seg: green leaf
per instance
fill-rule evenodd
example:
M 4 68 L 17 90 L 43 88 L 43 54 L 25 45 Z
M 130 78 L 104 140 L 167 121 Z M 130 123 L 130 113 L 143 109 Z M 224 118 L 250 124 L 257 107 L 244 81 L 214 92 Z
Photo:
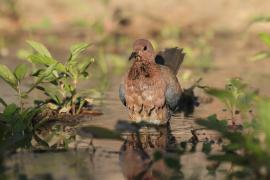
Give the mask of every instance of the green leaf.
M 38 82 L 41 81 L 47 77 L 51 75 L 57 65 L 58 64 L 52 64 L 54 65 L 50 65 L 47 69 L 44 69 L 46 70 L 42 72 L 39 76 Z
M 39 72 L 39 74 L 38 78 L 35 83 L 27 92 L 28 93 L 29 93 L 39 85 L 43 80 L 51 75 L 57 65 L 58 64 L 53 64 L 55 65 L 51 65 L 46 69 L 44 70 L 46 71 Z
M 264 33 L 260 33 L 259 36 L 260 38 L 266 45 L 270 47 L 270 35 L 268 33 L 262 32 Z
M 234 98 L 233 99 L 232 93 L 227 90 L 219 89 L 215 88 L 205 87 L 204 89 L 206 93 L 213 96 L 217 98 L 226 104 L 227 102 L 228 101 L 233 102 Z
M 0 78 L 1 78 L 15 89 L 16 89 L 17 83 L 16 77 L 14 75 L 7 66 L 0 64 Z
M 164 161 L 167 166 L 168 167 L 172 169 L 179 170 L 181 166 L 179 161 L 179 157 L 168 157 L 170 156 L 166 157 L 165 156 Z
M 76 114 L 79 114 L 80 113 L 82 108 L 84 105 L 86 101 L 85 99 L 80 99 L 79 104 L 79 106 L 77 110 Z
M 9 105 L 5 108 L 3 113 L 4 117 L 6 117 L 8 120 L 9 118 L 10 117 L 18 110 L 18 106 L 17 108 L 16 104 L 11 104 Z
M 22 111 L 24 112 L 21 113 L 22 119 L 25 119 L 23 120 L 28 121 L 32 126 L 31 122 L 34 117 L 35 116 L 39 113 L 40 113 L 41 110 L 38 108 L 28 108 Z
M 224 120 L 219 120 L 217 119 L 217 115 L 215 114 L 208 116 L 207 119 L 200 119 L 196 120 L 196 123 L 203 126 L 208 128 L 209 129 L 217 130 L 218 131 L 223 133 L 226 132 L 227 128 L 227 122 Z
M 78 79 L 79 73 L 79 71 L 77 67 L 75 66 L 77 65 L 70 65 L 68 68 L 68 72 L 69 72 L 73 79 Z
M 256 61 L 263 60 L 269 58 L 270 58 L 270 52 L 264 51 L 260 52 L 259 52 L 254 55 L 256 56 L 254 56 L 249 60 L 252 61 Z
M 28 58 L 30 61 L 31 62 L 35 64 L 50 65 L 57 63 L 57 61 L 50 57 L 41 55 L 42 54 L 31 54 Z
M 76 60 L 79 54 L 85 50 L 91 45 L 87 43 L 81 43 L 73 45 L 70 49 L 70 56 L 68 60 L 68 62 L 70 62 Z
M 50 53 L 46 47 L 42 44 L 38 42 L 34 41 L 32 41 L 28 40 L 27 43 L 36 51 L 37 51 L 40 55 L 45 56 L 52 58 L 51 54 Z
M 63 72 L 65 71 L 65 67 L 64 65 L 60 63 L 56 60 L 51 57 L 44 56 L 40 54 L 33 54 L 28 57 L 29 61 L 35 64 L 40 64 L 48 66 L 55 64 L 57 64 L 56 69 L 59 71 Z
M 92 57 L 91 59 L 87 59 L 78 64 L 78 67 L 81 73 L 87 71 L 88 68 L 90 64 L 94 62 L 94 60 Z
M 17 66 L 14 71 L 14 74 L 18 81 L 20 81 L 25 77 L 28 70 L 28 68 L 26 64 L 21 64 Z
M 60 95 L 57 94 L 59 94 L 56 90 L 47 88 L 45 88 L 45 95 L 46 95 L 51 98 L 54 102 L 55 103 L 58 105 L 61 105 L 62 103 L 62 101 Z
M 202 152 L 206 153 L 204 154 L 209 154 L 210 153 L 212 149 L 211 145 L 213 145 L 209 142 L 205 142 L 203 143 Z

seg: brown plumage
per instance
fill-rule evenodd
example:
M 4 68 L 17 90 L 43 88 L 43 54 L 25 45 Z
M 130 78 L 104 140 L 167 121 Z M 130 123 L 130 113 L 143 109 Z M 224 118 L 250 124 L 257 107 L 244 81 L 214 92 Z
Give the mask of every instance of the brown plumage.
M 183 55 L 181 51 L 174 50 L 170 49 L 169 55 L 166 50 L 157 55 L 154 50 L 151 44 L 148 40 L 140 39 L 135 41 L 130 59 L 134 61 L 120 86 L 119 96 L 122 101 L 128 108 L 130 119 L 136 121 L 136 122 L 145 121 L 158 124 L 164 124 L 170 119 L 171 111 L 176 110 L 182 91 L 180 85 L 176 77 L 176 74 L 183 59 Z M 157 64 L 156 60 L 163 60 L 163 65 Z M 173 57 L 175 54 L 178 58 Z M 175 59 L 168 59 L 168 57 L 173 58 Z

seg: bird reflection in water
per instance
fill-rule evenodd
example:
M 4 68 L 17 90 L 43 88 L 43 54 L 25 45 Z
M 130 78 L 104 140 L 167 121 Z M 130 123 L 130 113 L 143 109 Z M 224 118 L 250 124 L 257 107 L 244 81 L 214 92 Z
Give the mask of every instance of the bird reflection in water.
M 124 175 L 126 179 L 131 180 L 137 179 L 144 180 L 169 179 L 182 179 L 182 173 L 180 170 L 180 155 L 181 151 L 177 150 L 177 145 L 175 137 L 171 134 L 171 128 L 169 122 L 168 124 L 160 126 L 142 127 L 136 132 L 128 132 L 123 135 L 125 140 L 120 150 L 119 158 L 121 167 Z

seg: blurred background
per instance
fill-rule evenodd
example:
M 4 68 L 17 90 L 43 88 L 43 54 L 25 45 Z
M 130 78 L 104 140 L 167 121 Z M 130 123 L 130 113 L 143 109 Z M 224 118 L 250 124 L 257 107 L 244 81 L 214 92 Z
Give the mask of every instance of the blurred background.
M 184 48 L 187 55 L 184 67 L 181 72 L 185 81 L 199 76 L 214 85 L 222 85 L 226 79 L 232 76 L 240 76 L 249 81 L 255 86 L 260 86 L 261 91 L 267 93 L 269 63 L 265 61 L 252 61 L 252 57 L 259 51 L 267 48 L 258 37 L 259 32 L 270 32 L 269 17 L 270 3 L 266 0 L 257 1 L 253 0 L 222 0 L 214 1 L 208 0 L 199 2 L 194 0 L 171 0 L 165 1 L 147 0 L 142 3 L 134 0 L 81 0 L 77 1 L 67 0 L 45 0 L 41 1 L 19 0 L 1 0 L 0 11 L 0 63 L 15 64 L 25 55 L 26 40 L 30 39 L 43 42 L 58 57 L 66 53 L 71 44 L 82 41 L 95 44 L 91 47 L 92 54 L 97 54 L 98 51 L 105 51 L 104 56 L 120 68 L 116 71 L 121 72 L 121 68 L 125 66 L 132 43 L 136 38 L 146 38 L 151 40 L 157 50 L 167 47 L 179 46 Z
M 31 48 L 26 44 L 26 40 L 35 40 L 43 43 L 58 60 L 62 62 L 68 58 L 69 47 L 73 44 L 80 42 L 86 42 L 92 44 L 86 54 L 95 58 L 95 63 L 90 68 L 90 79 L 82 87 L 86 84 L 96 89 L 93 96 L 103 99 L 102 116 L 96 118 L 90 123 L 113 129 L 117 119 L 127 119 L 127 114 L 124 107 L 120 103 L 118 99 L 118 86 L 122 76 L 127 70 L 129 66 L 128 58 L 131 51 L 132 44 L 136 38 L 145 38 L 151 40 L 157 52 L 167 47 L 183 47 L 186 54 L 184 62 L 178 75 L 183 88 L 188 88 L 201 77 L 203 83 L 210 86 L 223 88 L 225 83 L 232 77 L 239 77 L 249 84 L 254 89 L 258 90 L 261 95 L 269 95 L 270 89 L 270 55 L 269 48 L 263 39 L 265 33 L 270 33 L 270 0 L 206 0 L 202 1 L 194 0 L 146 0 L 142 1 L 134 0 L 12 0 L 0 0 L 0 63 L 14 69 L 17 64 L 24 62 Z M 220 102 L 207 103 L 209 99 L 199 91 L 197 93 L 205 104 L 199 107 L 195 113 L 195 117 L 204 117 L 216 112 L 221 112 L 222 106 Z M 101 170 L 96 170 L 97 177 L 104 178 L 121 179 L 122 177 L 118 166 L 106 166 Z M 0 80 L 0 96 L 5 98 L 7 102 L 15 102 L 16 98 L 4 82 Z M 178 125 L 179 129 L 175 130 L 180 137 L 190 136 L 190 129 L 194 127 L 191 121 L 184 121 Z M 96 145 L 101 147 L 108 152 L 119 151 L 120 142 L 96 141 Z M 32 166 L 22 168 L 30 175 L 34 172 L 43 172 L 39 169 L 32 170 Z M 119 158 L 108 153 L 111 158 L 108 163 L 117 165 Z M 36 160 L 30 159 L 32 164 L 39 164 L 43 158 L 56 158 L 45 155 Z M 57 173 L 57 177 L 64 177 L 56 168 L 48 171 Z M 28 164 L 29 156 L 21 156 L 26 161 L 22 164 Z M 64 161 L 66 156 L 58 156 L 59 161 Z M 100 167 L 103 163 L 98 159 L 96 167 Z M 193 156 L 193 162 L 197 161 L 199 157 Z M 71 172 L 68 177 L 78 177 Z M 42 167 L 48 167 L 45 161 Z M 84 167 L 80 166 L 82 172 Z M 194 164 L 189 166 L 194 168 Z
M 100 51 L 104 51 L 103 55 L 120 69 L 115 71 L 121 72 L 121 68 L 125 66 L 133 41 L 137 38 L 146 38 L 151 40 L 157 50 L 167 47 L 178 46 L 184 48 L 187 55 L 184 66 L 181 72 L 184 81 L 200 76 L 206 81 L 214 85 L 223 85 L 225 80 L 233 76 L 240 76 L 252 83 L 255 87 L 260 86 L 262 92 L 267 93 L 269 63 L 265 61 L 254 61 L 253 57 L 257 52 L 267 48 L 258 37 L 258 33 L 270 31 L 269 15 L 270 3 L 266 0 L 257 1 L 253 0 L 220 0 L 214 1 L 208 0 L 199 2 L 194 0 L 171 0 L 165 1 L 147 0 L 143 2 L 132 0 L 127 1 L 121 0 L 44 0 L 40 1 L 20 0 L 1 0 L 0 9 L 0 59 L 1 63 L 13 64 L 17 62 L 24 56 L 26 45 L 25 41 L 29 39 L 43 42 L 58 58 L 65 54 L 71 44 L 82 41 L 95 44 L 91 47 L 92 54 L 96 54 Z

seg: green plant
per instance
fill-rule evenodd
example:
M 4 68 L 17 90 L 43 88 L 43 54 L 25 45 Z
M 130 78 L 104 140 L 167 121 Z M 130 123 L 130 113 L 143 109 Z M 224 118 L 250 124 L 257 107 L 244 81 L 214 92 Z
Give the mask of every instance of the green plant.
M 15 92 L 18 99 L 18 105 L 14 104 L 9 104 L 5 102 L 5 100 L 0 97 L 0 104 L 4 106 L 4 109 L 2 113 L 0 113 L 0 126 L 1 130 L 0 137 L 1 138 L 0 142 L 1 146 L 0 150 L 1 152 L 17 150 L 15 149 L 20 148 L 29 148 L 33 145 L 31 143 L 32 137 L 39 138 L 35 134 L 36 128 L 40 126 L 39 122 L 34 122 L 34 118 L 41 112 L 40 108 L 36 107 L 24 107 L 24 100 L 28 98 L 30 93 L 41 83 L 50 76 L 54 69 L 56 64 L 49 66 L 33 81 L 32 85 L 28 88 L 22 88 L 22 82 L 27 78 L 29 74 L 28 70 L 27 65 L 23 64 L 17 66 L 14 71 L 10 70 L 7 66 L 0 64 L 0 78 L 4 80 Z
M 263 32 L 259 34 L 259 37 L 262 42 L 268 47 L 268 50 L 261 51 L 255 54 L 256 55 L 251 58 L 251 61 L 257 61 L 261 60 L 268 59 L 270 58 L 270 34 L 265 32 Z
M 224 144 L 222 149 L 222 153 L 214 154 L 212 153 L 208 155 L 208 159 L 214 161 L 221 163 L 227 162 L 231 163 L 231 167 L 228 171 L 228 177 L 232 179 L 236 177 L 239 178 L 264 179 L 270 179 L 270 154 L 269 150 L 270 146 L 270 115 L 269 117 L 270 100 L 266 98 L 260 98 L 256 105 L 256 110 L 257 114 L 252 121 L 248 122 L 246 128 L 242 132 L 232 131 L 228 128 L 226 120 L 219 120 L 216 115 L 209 116 L 206 120 L 198 120 L 197 123 L 209 129 L 217 131 L 222 135 L 223 139 L 229 140 Z
M 29 148 L 32 146 L 31 141 L 35 131 L 37 124 L 34 125 L 32 121 L 35 116 L 40 112 L 40 109 L 36 108 L 28 108 L 21 110 L 22 109 L 15 104 L 13 104 L 7 105 L 2 99 L 2 104 L 6 105 L 5 106 L 3 113 L 0 113 L 0 152 L 3 153 L 7 151 L 13 151 L 17 149 L 18 148 Z
M 241 113 L 241 115 L 245 117 L 246 115 L 252 108 L 253 103 L 257 93 L 253 90 L 250 90 L 247 85 L 247 84 L 243 83 L 241 79 L 239 78 L 231 78 L 227 84 L 226 84 L 224 89 L 211 88 L 211 87 L 204 86 L 200 86 L 198 87 L 203 88 L 206 93 L 211 95 L 217 98 L 222 102 L 223 102 L 230 114 L 230 117 L 233 123 L 235 123 L 235 117 L 236 115 Z
M 253 23 L 264 22 L 269 22 L 270 20 L 270 16 L 268 15 L 259 15 L 254 17 L 253 17 L 250 22 L 249 26 L 253 24 Z
M 33 74 L 28 71 L 27 65 L 23 64 L 19 65 L 12 71 L 6 66 L 0 64 L 0 78 L 4 80 L 15 92 L 18 99 L 19 105 L 13 104 L 9 105 L 0 97 L 0 102 L 4 107 L 4 111 L 0 115 L 1 140 L 2 150 L 33 147 L 31 141 L 33 137 L 39 144 L 47 147 L 54 146 L 48 142 L 52 139 L 59 139 L 55 146 L 62 145 L 67 147 L 67 144 L 72 140 L 73 136 L 67 137 L 67 134 L 56 128 L 50 133 L 49 140 L 38 136 L 36 133 L 40 128 L 44 122 L 41 112 L 45 110 L 40 108 L 40 106 L 30 107 L 25 107 L 24 100 L 28 98 L 30 93 L 35 89 L 41 90 L 50 98 L 44 101 L 40 100 L 34 100 L 46 105 L 52 109 L 56 107 L 59 113 L 62 112 L 75 114 L 80 113 L 82 107 L 87 104 L 88 99 L 86 97 L 82 97 L 83 92 L 79 92 L 77 86 L 80 80 L 88 78 L 87 69 L 94 59 L 84 59 L 78 60 L 80 53 L 86 49 L 89 45 L 84 43 L 75 45 L 71 47 L 69 58 L 65 64 L 60 63 L 53 58 L 47 48 L 41 44 L 33 41 L 27 41 L 35 51 L 34 53 L 28 54 L 28 60 L 35 65 L 39 66 Z M 27 79 L 33 78 L 33 83 L 28 88 L 23 88 L 22 83 Z M 15 148 L 4 148 L 13 146 Z M 38 115 L 39 119 L 35 119 Z
M 206 154 L 209 160 L 218 162 L 218 164 L 223 163 L 229 163 L 231 164 L 230 168 L 226 172 L 229 179 L 240 178 L 263 179 L 270 179 L 270 154 L 269 150 L 270 146 L 270 116 L 269 112 L 270 106 L 270 100 L 267 98 L 258 96 L 256 91 L 250 90 L 247 84 L 243 83 L 240 78 L 232 78 L 225 87 L 225 89 L 221 89 L 206 87 L 202 87 L 207 93 L 216 97 L 223 102 L 230 112 L 230 116 L 234 119 L 236 114 L 239 113 L 245 114 L 241 117 L 244 122 L 243 129 L 239 130 L 231 129 L 231 126 L 228 126 L 228 121 L 218 119 L 216 114 L 210 116 L 205 119 L 197 120 L 197 123 L 205 128 L 217 131 L 221 136 L 223 140 L 222 152 L 212 152 L 210 147 L 210 153 Z M 255 113 L 250 114 L 250 110 Z
M 34 53 L 33 53 L 28 56 L 28 60 L 34 65 L 38 66 L 36 71 L 33 74 L 33 76 L 38 77 L 43 73 L 45 69 L 53 65 L 55 66 L 52 72 L 49 77 L 36 87 L 38 89 L 44 92 L 44 93 L 49 99 L 42 101 L 35 101 L 40 105 L 46 105 L 51 109 L 56 111 L 59 113 L 70 113 L 74 115 L 80 113 L 82 108 L 87 105 L 89 101 L 88 98 L 83 96 L 85 91 L 80 91 L 78 88 L 78 84 L 83 80 L 88 79 L 88 73 L 87 71 L 90 65 L 90 64 L 94 62 L 93 58 L 80 58 L 79 55 L 89 47 L 89 44 L 85 43 L 76 44 L 70 48 L 70 53 L 69 57 L 65 63 L 61 63 L 54 58 L 52 56 L 48 50 L 45 46 L 37 42 L 32 41 L 28 41 L 28 44 L 34 49 Z
M 15 69 L 16 70 L 12 71 L 6 66 L 2 64 L 0 64 L 0 78 L 4 80 L 11 88 L 15 90 L 16 94 L 17 98 L 18 97 L 20 109 L 23 110 L 24 106 L 24 104 L 23 100 L 28 97 L 29 93 L 31 93 L 33 89 L 34 89 L 47 78 L 49 77 L 56 65 L 55 64 L 47 67 L 47 68 L 42 71 L 28 90 L 26 90 L 22 89 L 21 84 L 24 79 L 27 75 L 28 74 L 28 70 L 27 65 L 23 64 L 18 65 Z

